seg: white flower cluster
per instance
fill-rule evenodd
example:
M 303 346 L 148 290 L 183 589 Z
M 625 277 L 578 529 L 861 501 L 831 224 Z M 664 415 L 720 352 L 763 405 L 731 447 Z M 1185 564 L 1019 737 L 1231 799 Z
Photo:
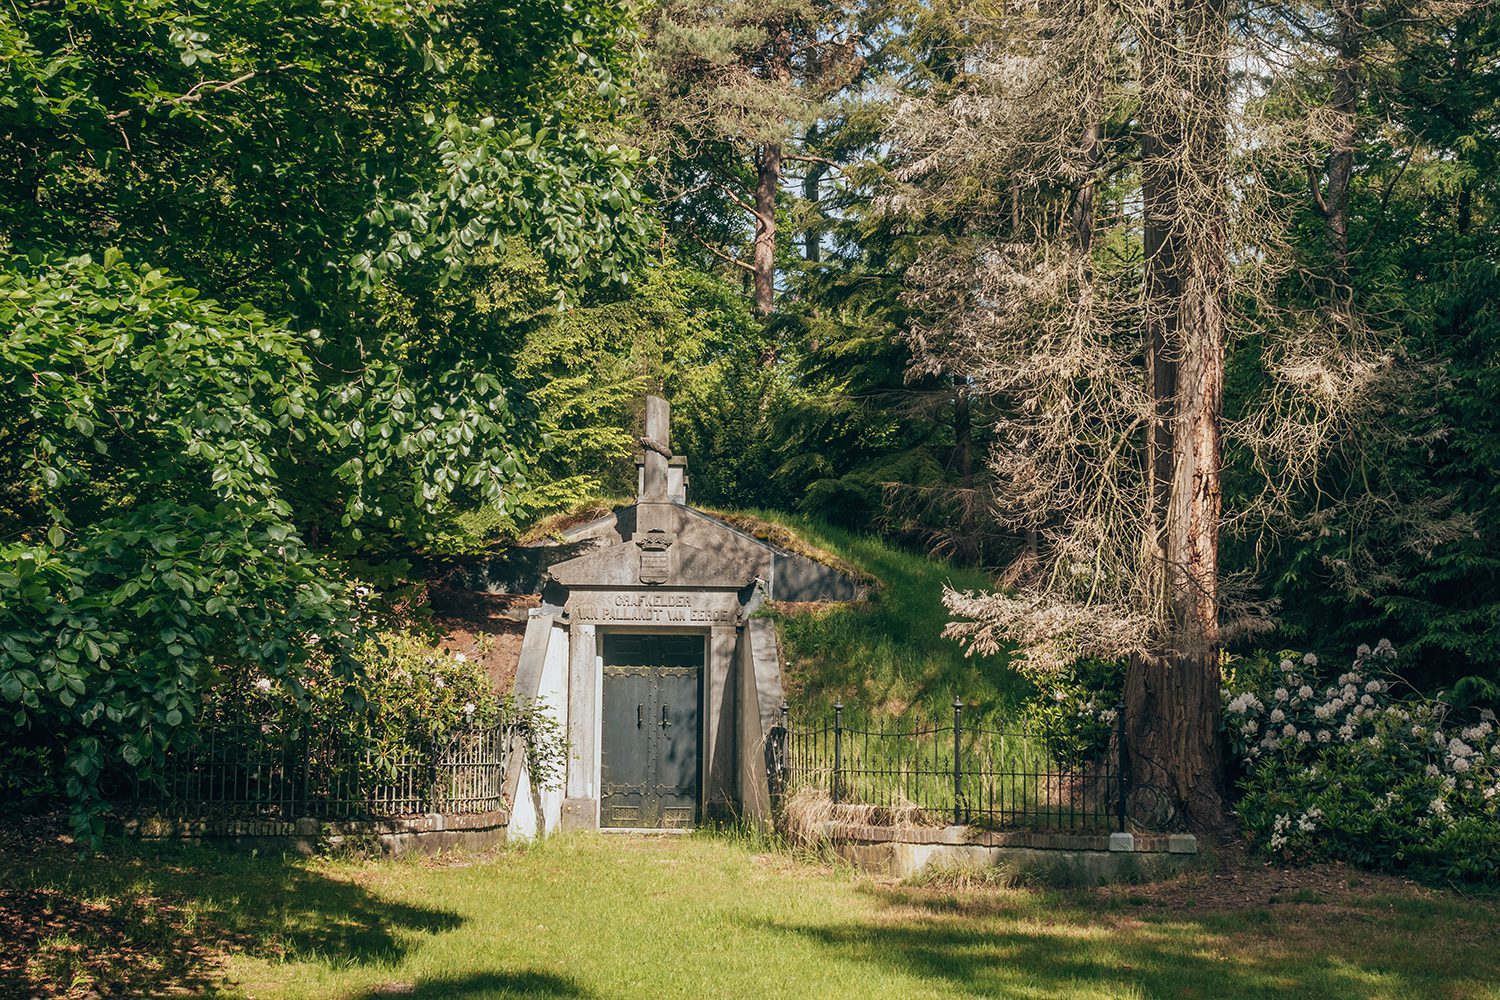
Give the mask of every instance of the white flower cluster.
M 1300 664 L 1288 658 L 1279 663 L 1275 687 L 1263 699 L 1256 693 L 1248 690 L 1235 695 L 1225 707 L 1231 731 L 1244 745 L 1244 756 L 1253 759 L 1269 751 L 1312 744 L 1349 743 L 1363 734 L 1380 711 L 1377 697 L 1389 691 L 1389 684 L 1378 678 L 1365 679 L 1365 672 L 1395 658 L 1395 649 L 1384 640 L 1373 649 L 1362 645 L 1352 669 L 1343 673 L 1319 695 L 1312 678 L 1303 672 L 1317 669 L 1319 660 L 1313 653 L 1302 656 Z
M 1296 832 L 1307 834 L 1315 832 L 1324 816 L 1323 810 L 1314 807 L 1304 811 L 1294 820 L 1291 814 L 1278 814 L 1273 823 L 1272 834 L 1268 842 L 1271 849 L 1278 850 L 1288 845 L 1294 827 Z
M 1269 840 L 1269 845 L 1272 850 L 1278 850 L 1286 846 L 1288 839 L 1285 833 L 1291 822 L 1290 816 L 1285 814 L 1278 814 L 1274 820 L 1272 834 Z
M 1233 714 L 1241 714 L 1252 711 L 1259 712 L 1264 710 L 1264 704 L 1251 692 L 1245 692 L 1236 696 L 1228 703 L 1227 710 Z M 1284 689 L 1278 692 L 1278 696 L 1285 694 Z
M 1352 665 L 1332 681 L 1318 675 L 1316 656 L 1283 659 L 1250 690 L 1237 690 L 1224 705 L 1226 730 L 1236 751 L 1262 789 L 1266 804 L 1280 806 L 1262 814 L 1273 821 L 1264 832 L 1272 850 L 1314 851 L 1323 838 L 1338 836 L 1314 802 L 1369 809 L 1380 815 L 1401 816 L 1400 828 L 1434 830 L 1481 816 L 1500 824 L 1500 728 L 1492 713 L 1461 723 L 1452 718 L 1452 708 L 1439 701 L 1414 698 L 1397 703 L 1389 677 L 1397 651 L 1384 639 L 1373 647 L 1362 644 Z M 1286 809 L 1297 802 L 1310 808 Z
M 1091 717 L 1106 725 L 1113 724 L 1119 716 L 1117 710 L 1112 708 L 1099 708 L 1092 699 L 1080 706 L 1082 713 Z M 1059 701 L 1064 692 L 1058 691 Z

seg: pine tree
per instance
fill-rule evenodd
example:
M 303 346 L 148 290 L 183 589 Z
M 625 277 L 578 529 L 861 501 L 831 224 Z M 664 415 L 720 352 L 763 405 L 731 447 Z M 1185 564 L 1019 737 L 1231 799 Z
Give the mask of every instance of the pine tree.
M 657 153 L 662 162 L 661 193 L 670 221 L 708 253 L 743 272 L 751 283 L 755 313 L 766 317 L 775 310 L 779 231 L 784 213 L 786 171 L 790 162 L 826 167 L 809 137 L 830 99 L 850 84 L 864 67 L 856 5 L 845 0 L 739 0 L 714 4 L 669 0 L 655 7 L 648 19 L 649 45 L 643 88 L 650 119 L 657 130 Z M 750 223 L 749 254 L 743 252 L 746 217 Z

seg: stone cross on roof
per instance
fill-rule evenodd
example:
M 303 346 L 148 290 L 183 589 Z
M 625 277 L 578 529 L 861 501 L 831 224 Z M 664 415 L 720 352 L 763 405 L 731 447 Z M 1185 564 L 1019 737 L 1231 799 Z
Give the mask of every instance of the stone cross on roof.
M 639 499 L 643 502 L 669 502 L 668 463 L 672 455 L 670 444 L 670 407 L 666 400 L 656 395 L 647 395 L 646 400 L 645 432 L 640 442 L 644 451 L 644 470 Z

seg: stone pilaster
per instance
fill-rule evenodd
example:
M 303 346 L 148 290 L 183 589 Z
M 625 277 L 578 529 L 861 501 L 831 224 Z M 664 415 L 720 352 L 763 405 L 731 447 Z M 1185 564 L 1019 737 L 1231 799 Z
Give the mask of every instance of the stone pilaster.
M 706 812 L 710 815 L 722 815 L 731 811 L 737 799 L 736 714 L 735 652 L 738 636 L 736 627 L 729 625 L 711 627 L 710 633 L 704 695 L 706 705 L 707 737 L 704 762 Z
M 598 825 L 599 790 L 597 780 L 598 703 L 599 699 L 596 630 L 594 625 L 574 622 L 569 627 L 568 735 L 570 746 L 561 822 L 563 830 L 596 829 Z

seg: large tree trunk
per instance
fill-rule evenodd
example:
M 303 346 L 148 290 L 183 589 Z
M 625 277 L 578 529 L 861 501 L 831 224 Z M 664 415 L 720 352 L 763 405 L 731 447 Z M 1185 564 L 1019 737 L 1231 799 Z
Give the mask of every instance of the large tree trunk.
M 1143 193 L 1146 223 L 1144 295 L 1147 381 L 1153 408 L 1147 427 L 1146 469 L 1150 515 L 1143 543 L 1157 600 L 1162 601 L 1167 627 L 1159 648 L 1133 659 L 1126 681 L 1127 730 L 1133 785 L 1131 811 L 1140 822 L 1212 831 L 1224 825 L 1222 757 L 1219 740 L 1220 680 L 1219 676 L 1218 533 L 1221 513 L 1220 458 L 1227 253 L 1226 197 L 1227 19 L 1222 0 L 1187 0 L 1149 20 L 1142 49 Z
M 803 179 L 803 197 L 812 209 L 813 219 L 809 221 L 803 233 L 804 256 L 807 261 L 817 263 L 821 260 L 822 216 L 820 203 L 821 193 L 821 181 L 827 166 L 819 162 L 811 162 Z M 809 151 L 815 148 L 820 133 L 815 123 L 808 131 L 803 148 Z
M 822 228 L 817 220 L 809 223 L 803 234 L 804 254 L 806 260 L 813 263 L 819 262 L 821 258 L 821 250 Z M 821 164 L 814 164 L 809 167 L 803 183 L 803 196 L 816 209 L 821 195 L 821 180 L 826 168 Z M 821 219 L 821 212 L 815 210 L 815 214 Z
M 783 166 L 783 150 L 779 143 L 764 143 L 756 155 L 757 183 L 755 194 L 755 232 L 752 258 L 754 311 L 760 316 L 768 316 L 774 311 L 775 295 L 776 202 Z

